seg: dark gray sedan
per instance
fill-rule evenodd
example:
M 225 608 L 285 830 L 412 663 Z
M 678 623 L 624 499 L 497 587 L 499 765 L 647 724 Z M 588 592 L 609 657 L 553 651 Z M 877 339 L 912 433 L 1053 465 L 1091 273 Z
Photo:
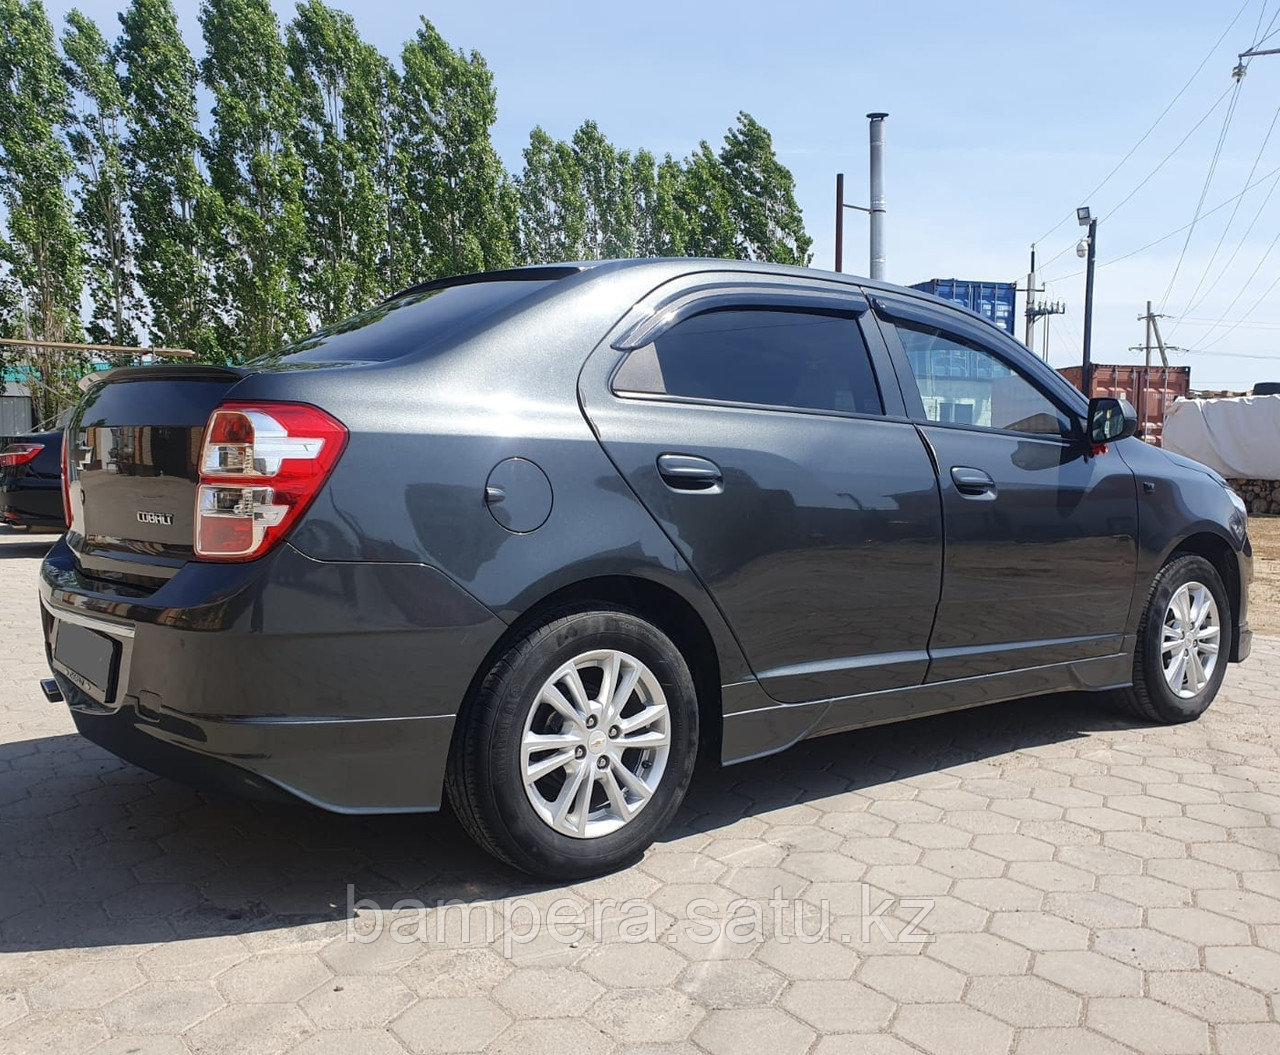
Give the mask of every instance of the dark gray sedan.
M 1013 698 L 1071 690 L 1111 691 L 1147 722 L 1195 719 L 1251 644 L 1245 609 L 1252 564 L 1243 504 L 1212 471 L 1133 439 L 1134 415 L 1121 401 L 1085 398 L 1025 348 L 972 313 L 908 290 L 815 271 L 715 260 L 652 260 L 540 267 L 430 282 L 245 367 L 167 366 L 111 370 L 87 394 L 67 429 L 69 530 L 43 563 L 41 599 L 54 698 L 65 698 L 83 735 L 151 770 L 256 795 L 289 795 L 338 812 L 435 811 L 446 797 L 478 842 L 507 862 L 541 876 L 585 876 L 633 861 L 669 822 L 685 794 L 699 751 L 726 764 L 775 752 L 806 737 Z

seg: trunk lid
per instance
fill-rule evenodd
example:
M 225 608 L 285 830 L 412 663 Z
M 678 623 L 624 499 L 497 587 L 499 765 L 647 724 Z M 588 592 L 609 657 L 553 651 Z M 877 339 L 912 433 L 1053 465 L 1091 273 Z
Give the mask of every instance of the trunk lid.
M 123 367 L 109 372 L 89 390 L 70 421 L 66 435 L 71 521 L 68 539 L 81 571 L 88 576 L 153 589 L 171 576 L 193 555 L 194 509 L 202 435 L 211 413 L 249 372 L 241 367 L 185 366 Z

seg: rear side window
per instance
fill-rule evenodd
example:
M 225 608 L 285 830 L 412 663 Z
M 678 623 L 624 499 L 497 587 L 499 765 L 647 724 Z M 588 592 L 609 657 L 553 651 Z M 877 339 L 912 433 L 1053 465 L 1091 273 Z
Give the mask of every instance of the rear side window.
M 848 316 L 798 311 L 766 310 L 723 310 L 699 315 L 679 323 L 647 345 L 630 352 L 614 379 L 614 391 L 843 413 L 882 414 L 883 406 L 868 352 L 856 320 Z
M 385 362 L 419 351 L 444 348 L 450 341 L 480 327 L 493 316 L 547 288 L 554 279 L 515 279 L 472 282 L 409 294 L 378 305 L 348 319 L 319 330 L 304 339 L 264 357 L 264 361 L 335 363 L 340 362 Z

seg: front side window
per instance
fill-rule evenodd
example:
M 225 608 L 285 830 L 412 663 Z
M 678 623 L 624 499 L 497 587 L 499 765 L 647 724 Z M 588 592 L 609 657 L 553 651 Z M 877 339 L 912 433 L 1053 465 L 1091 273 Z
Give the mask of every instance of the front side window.
M 883 414 L 883 406 L 865 342 L 854 317 L 803 311 L 763 310 L 726 310 L 697 315 L 676 325 L 649 344 L 630 352 L 614 379 L 614 391 L 843 413 Z
M 935 328 L 898 322 L 897 330 L 919 390 L 926 417 L 933 422 L 960 424 L 1067 438 L 1073 435 L 1071 418 L 1014 367 L 982 347 Z

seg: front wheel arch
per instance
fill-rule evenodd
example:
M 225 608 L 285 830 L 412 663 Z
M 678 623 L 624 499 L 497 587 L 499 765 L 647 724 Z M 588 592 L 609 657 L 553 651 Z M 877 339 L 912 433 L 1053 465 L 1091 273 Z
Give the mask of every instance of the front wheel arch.
M 1213 532 L 1202 531 L 1186 537 L 1172 546 L 1161 562 L 1160 571 L 1180 555 L 1189 554 L 1199 556 L 1207 560 L 1213 565 L 1224 585 L 1230 610 L 1229 616 L 1233 643 L 1239 640 L 1241 609 L 1241 576 L 1236 550 L 1226 538 Z

